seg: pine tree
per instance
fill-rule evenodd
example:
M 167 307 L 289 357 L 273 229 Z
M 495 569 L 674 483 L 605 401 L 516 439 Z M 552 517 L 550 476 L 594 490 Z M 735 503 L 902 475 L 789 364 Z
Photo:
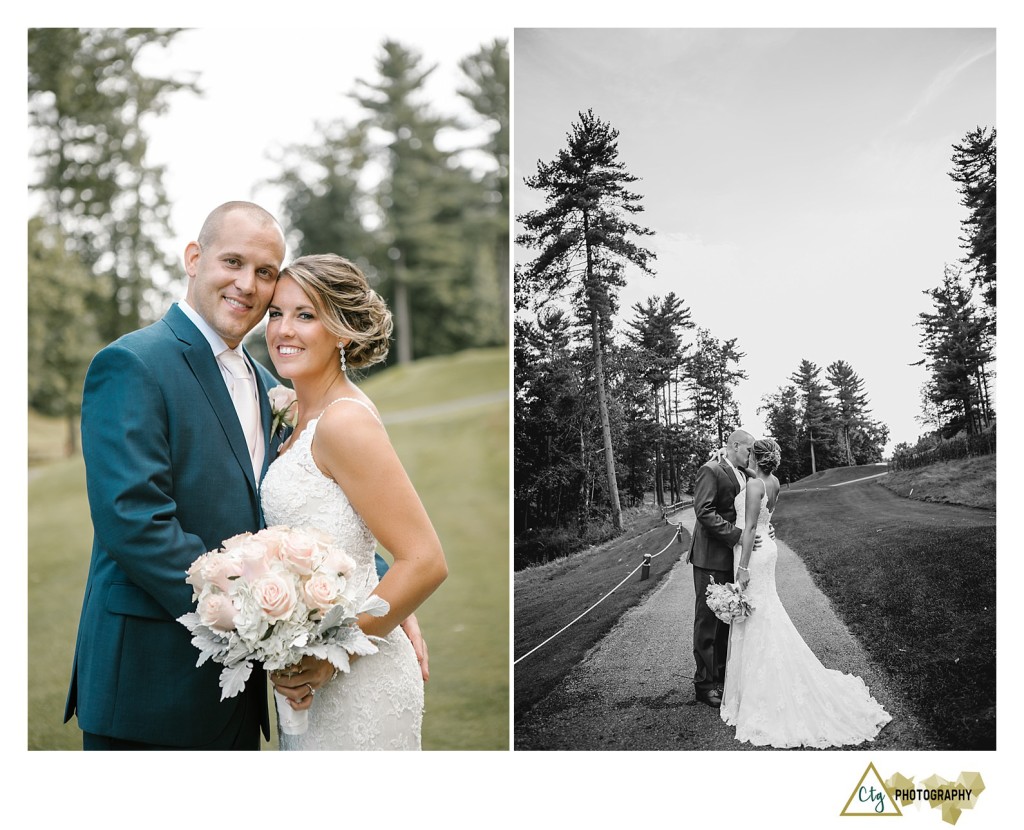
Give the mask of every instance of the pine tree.
M 663 480 L 664 431 L 669 425 L 669 405 L 664 399 L 674 372 L 685 359 L 687 350 L 682 341 L 682 330 L 695 327 L 690 317 L 690 309 L 671 291 L 663 300 L 651 296 L 645 303 L 635 303 L 633 307 L 635 315 L 628 325 L 627 337 L 636 352 L 636 375 L 648 385 L 654 426 L 655 475 L 655 496 L 657 504 L 664 505 Z
M 801 444 L 809 447 L 810 473 L 816 473 L 820 462 L 825 462 L 822 470 L 830 466 L 820 450 L 825 450 L 824 455 L 828 455 L 828 448 L 834 439 L 832 426 L 834 419 L 832 409 L 826 398 L 824 387 L 818 379 L 821 371 L 813 362 L 804 359 L 796 373 L 789 378 L 796 388 L 800 397 L 802 437 Z
M 987 395 L 986 366 L 991 360 L 991 329 L 974 304 L 971 289 L 965 282 L 960 267 L 946 266 L 942 286 L 923 292 L 933 299 L 934 313 L 920 313 L 918 325 L 923 331 L 921 340 L 933 382 L 925 389 L 943 422 L 941 432 L 944 437 L 950 437 L 965 429 L 969 434 L 976 434 L 986 427 L 994 417 Z
M 530 211 L 517 217 L 525 229 L 516 242 L 540 253 L 523 267 L 525 284 L 540 289 L 539 303 L 569 291 L 578 318 L 588 324 L 596 390 L 603 438 L 607 484 L 613 525 L 619 531 L 622 527 L 604 362 L 617 291 L 624 283 L 624 267 L 627 262 L 650 274 L 654 253 L 633 243 L 632 238 L 653 233 L 628 218 L 642 211 L 641 196 L 626 188 L 639 179 L 629 173 L 618 156 L 618 131 L 587 110 L 567 135 L 567 146 L 550 162 L 538 161 L 536 175 L 525 178 L 526 186 L 545 193 L 546 209 Z
M 738 404 L 734 395 L 735 386 L 748 375 L 739 366 L 739 362 L 746 355 L 736 348 L 737 338 L 719 342 L 708 330 L 701 328 L 698 332 L 693 354 L 687 362 L 688 375 L 686 384 L 690 392 L 691 406 L 695 422 L 702 436 L 722 447 L 731 432 L 740 427 Z
M 170 207 L 163 182 L 163 169 L 147 162 L 148 138 L 143 125 L 148 116 L 163 114 L 171 94 L 181 90 L 197 91 L 195 84 L 143 75 L 136 66 L 142 50 L 165 47 L 181 31 L 176 29 L 66 29 L 30 29 L 28 33 L 28 80 L 29 112 L 38 172 L 29 189 L 43 197 L 42 217 L 46 225 L 61 232 L 69 251 L 97 277 L 105 292 L 92 291 L 89 308 L 97 321 L 103 343 L 141 326 L 163 306 L 163 287 L 178 275 L 178 265 L 162 251 L 159 240 L 173 236 L 169 224 Z
M 765 424 L 769 435 L 779 444 L 781 453 L 781 462 L 775 474 L 780 481 L 788 482 L 800 479 L 809 472 L 799 455 L 801 415 L 796 386 L 779 387 L 776 393 L 764 396 L 757 414 L 766 413 Z
M 293 234 L 292 244 L 304 253 L 334 251 L 355 260 L 389 302 L 395 317 L 395 358 L 399 364 L 418 357 L 507 342 L 509 321 L 501 304 L 507 300 L 507 261 L 500 260 L 498 249 L 507 249 L 507 209 L 500 203 L 502 186 L 507 190 L 507 171 L 496 158 L 494 171 L 484 176 L 464 165 L 463 150 L 442 150 L 441 132 L 452 134 L 461 126 L 451 117 L 434 112 L 424 99 L 424 85 L 435 69 L 417 52 L 391 40 L 382 43 L 372 79 L 358 81 L 352 96 L 363 109 L 356 124 L 341 119 L 317 128 L 319 133 L 309 145 L 288 148 L 277 183 L 285 188 L 284 215 Z M 462 63 L 488 91 L 474 87 L 464 91 L 477 108 L 494 107 L 478 113 L 488 124 L 504 118 L 499 90 L 501 44 L 497 41 Z M 500 154 L 501 138 L 496 133 L 487 146 Z
M 963 233 L 960 244 L 967 252 L 963 261 L 969 266 L 973 285 L 981 288 L 983 299 L 990 314 L 994 315 L 996 302 L 996 129 L 984 127 L 978 127 L 966 134 L 962 143 L 953 145 L 953 170 L 948 175 L 958 183 L 962 204 L 968 211 L 968 216 L 962 221 Z
M 103 280 L 95 276 L 73 255 L 68 253 L 66 241 L 58 231 L 35 216 L 28 224 L 28 249 L 27 272 L 28 281 L 27 370 L 29 406 L 43 414 L 64 419 L 66 426 L 65 452 L 69 457 L 77 447 L 77 418 L 80 413 L 83 383 L 90 360 L 103 344 L 95 315 L 89 310 L 95 293 L 103 293 Z
M 395 319 L 397 362 L 407 363 L 417 356 L 449 352 L 473 344 L 477 319 L 463 312 L 475 305 L 472 262 L 466 260 L 470 253 L 462 243 L 467 205 L 477 191 L 468 172 L 457 165 L 452 153 L 439 148 L 438 132 L 456 126 L 451 118 L 434 113 L 422 99 L 424 83 L 437 67 L 425 65 L 421 54 L 393 40 L 384 41 L 376 63 L 377 76 L 370 81 L 359 79 L 353 97 L 367 113 L 357 126 L 363 134 L 377 136 L 372 148 L 373 160 L 385 173 L 376 189 L 378 237 L 388 261 L 380 263 Z M 414 317 L 430 324 L 413 327 Z M 450 314 L 451 308 L 461 308 L 462 314 Z
M 847 466 L 854 466 L 851 436 L 865 425 L 870 411 L 867 407 L 868 399 L 863 390 L 864 382 L 844 360 L 838 360 L 828 366 L 826 377 L 832 387 L 839 434 L 843 444 Z
M 493 158 L 496 168 L 483 179 L 487 188 L 479 213 L 482 221 L 485 225 L 496 265 L 494 270 L 500 297 L 500 320 L 507 321 L 509 316 L 508 275 L 509 226 L 508 221 L 509 196 L 510 136 L 510 72 L 508 48 L 506 39 L 496 39 L 461 61 L 459 65 L 471 85 L 458 91 L 488 124 L 493 124 L 489 138 L 482 148 Z M 502 328 L 502 337 L 507 340 L 507 328 Z

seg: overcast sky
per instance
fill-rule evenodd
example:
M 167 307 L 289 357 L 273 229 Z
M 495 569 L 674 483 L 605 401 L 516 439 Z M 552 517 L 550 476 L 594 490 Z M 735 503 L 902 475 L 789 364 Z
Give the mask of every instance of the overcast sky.
M 552 161 L 579 111 L 589 109 L 619 130 L 619 158 L 635 176 L 645 210 L 638 220 L 656 233 L 643 242 L 657 254 L 655 278 L 635 270 L 619 301 L 626 317 L 635 302 L 674 291 L 690 307 L 693 321 L 720 339 L 736 338 L 749 379 L 736 388 L 743 425 L 760 435 L 764 424 L 756 412 L 763 396 L 776 391 L 806 358 L 821 367 L 843 358 L 864 380 L 874 417 L 889 425 L 891 442 L 913 441 L 924 431 L 916 421 L 926 369 L 907 365 L 921 360 L 916 315 L 931 308 L 922 291 L 940 284 L 945 264 L 958 261 L 961 208 L 955 183 L 948 176 L 953 144 L 978 125 L 995 126 L 995 34 L 993 29 L 749 29 L 517 30 L 515 40 L 515 212 L 541 207 L 541 195 L 522 184 L 539 160 Z

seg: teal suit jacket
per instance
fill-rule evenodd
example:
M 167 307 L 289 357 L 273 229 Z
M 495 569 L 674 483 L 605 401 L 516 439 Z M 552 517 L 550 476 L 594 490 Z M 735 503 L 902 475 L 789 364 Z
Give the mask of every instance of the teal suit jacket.
M 263 735 L 270 737 L 264 672 L 254 671 L 243 693 L 222 703 L 218 679 L 221 667 L 211 661 L 196 669 L 199 652 L 191 645 L 189 631 L 175 619 L 193 609 L 192 588 L 185 583 L 186 570 L 197 557 L 239 533 L 263 527 L 258 486 L 232 401 L 207 340 L 175 304 L 159 322 L 120 338 L 97 354 L 88 370 L 83 399 L 81 428 L 94 540 L 64 721 L 76 714 L 82 731 L 115 738 L 170 746 L 201 747 L 219 735 L 247 694 L 257 696 Z M 266 451 L 263 473 L 277 452 L 279 438 L 270 434 L 272 416 L 266 391 L 278 383 L 266 369 L 251 360 L 257 378 Z

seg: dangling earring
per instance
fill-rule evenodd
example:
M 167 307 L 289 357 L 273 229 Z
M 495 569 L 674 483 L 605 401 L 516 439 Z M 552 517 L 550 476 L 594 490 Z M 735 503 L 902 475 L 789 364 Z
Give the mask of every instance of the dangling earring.
M 342 341 L 338 341 L 338 347 L 340 351 L 340 363 L 342 373 L 347 373 L 346 357 L 345 356 L 344 345 Z

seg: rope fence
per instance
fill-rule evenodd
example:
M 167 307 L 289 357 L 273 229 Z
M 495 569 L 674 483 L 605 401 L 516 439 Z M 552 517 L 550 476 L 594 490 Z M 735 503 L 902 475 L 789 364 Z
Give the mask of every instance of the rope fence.
M 639 570 L 649 568 L 651 560 L 662 554 L 675 542 L 680 539 L 682 524 L 671 523 L 666 516 L 665 522 L 675 528 L 675 533 L 662 550 L 654 554 L 645 554 L 642 562 L 613 588 L 587 609 L 566 625 L 529 651 L 513 661 L 514 666 L 556 638 L 596 608 L 622 586 Z M 644 574 L 641 578 L 647 578 Z

